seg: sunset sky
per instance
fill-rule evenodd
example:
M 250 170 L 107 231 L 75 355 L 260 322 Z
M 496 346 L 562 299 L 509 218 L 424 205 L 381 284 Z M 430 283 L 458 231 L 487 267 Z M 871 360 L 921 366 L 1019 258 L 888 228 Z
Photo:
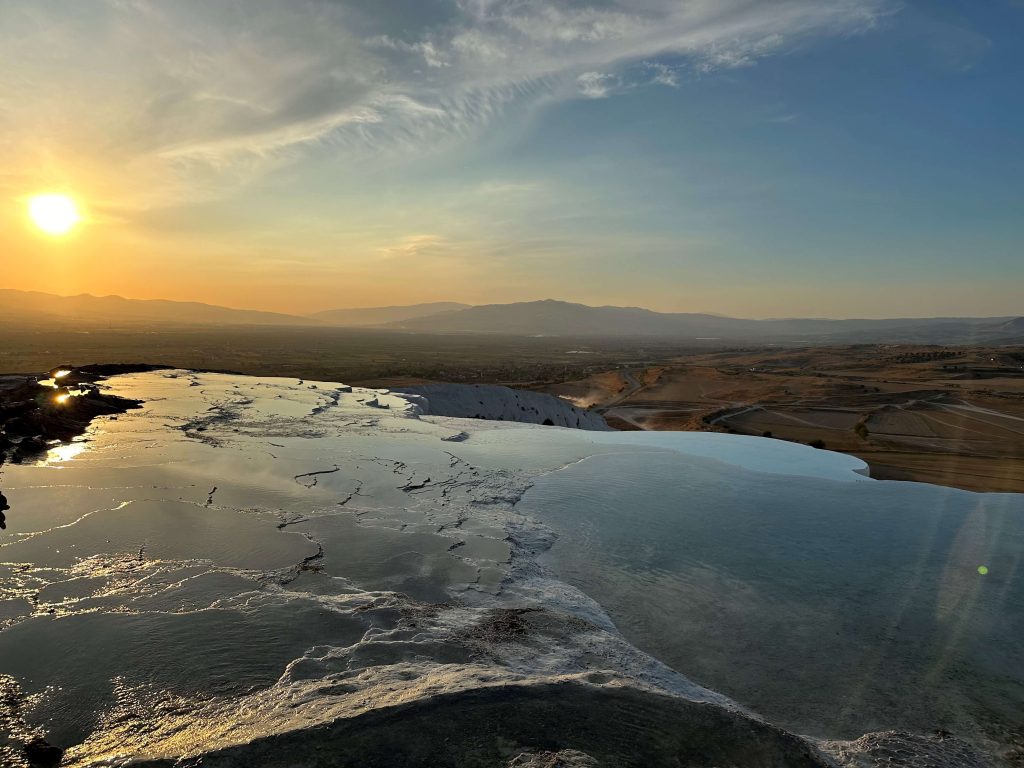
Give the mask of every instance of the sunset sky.
M 0 287 L 189 300 L 291 312 L 440 300 L 486 303 L 546 298 L 747 316 L 1012 315 L 1024 310 L 1024 0 L 586 0 L 202 0 L 0 0 Z M 30 223 L 27 201 L 40 193 L 68 195 L 83 218 L 67 235 L 47 234 Z

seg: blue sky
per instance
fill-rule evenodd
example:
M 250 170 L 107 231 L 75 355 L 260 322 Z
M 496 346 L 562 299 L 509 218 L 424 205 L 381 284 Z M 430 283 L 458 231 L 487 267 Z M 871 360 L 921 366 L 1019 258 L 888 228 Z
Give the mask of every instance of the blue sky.
M 589 0 L 451 0 L 164 3 L 130 0 L 43 4 L 0 0 L 0 64 L 8 74 L 0 88 L 0 196 L 9 202 L 0 218 L 6 250 L 23 267 L 8 270 L 7 287 L 191 299 L 288 311 L 449 299 L 479 303 L 546 298 L 749 316 L 1003 315 L 1024 313 L 1024 86 L 1024 2 L 900 2 L 881 0 Z M 25 231 L 19 220 L 24 195 L 55 188 L 75 196 L 88 215 L 76 236 L 55 244 Z

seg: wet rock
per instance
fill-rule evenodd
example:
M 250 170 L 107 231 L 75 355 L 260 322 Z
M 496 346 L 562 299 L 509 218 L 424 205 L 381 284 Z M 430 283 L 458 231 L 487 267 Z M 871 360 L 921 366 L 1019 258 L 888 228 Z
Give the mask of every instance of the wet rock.
M 941 730 L 929 735 L 914 734 L 900 731 L 890 731 L 869 733 L 853 741 L 827 741 L 822 743 L 824 750 L 832 755 L 842 768 L 879 768 L 883 766 L 902 766 L 906 768 L 992 768 L 991 763 L 971 745 L 948 732 Z
M 244 765 L 265 768 L 334 768 L 351 765 L 363 768 L 496 768 L 595 768 L 603 766 L 630 768 L 707 768 L 714 766 L 737 768 L 835 768 L 810 743 L 740 712 L 640 689 L 604 687 L 564 681 L 529 685 L 508 685 L 442 693 L 336 720 L 315 727 L 302 728 L 203 753 L 198 761 L 205 768 L 237 768 Z M 172 757 L 133 762 L 135 768 L 171 768 L 182 763 Z
M 39 457 L 47 451 L 48 443 L 38 436 L 30 436 L 22 439 L 18 444 L 15 450 L 14 457 L 14 462 L 19 463 Z
M 547 751 L 532 753 L 520 753 L 508 763 L 508 768 L 599 768 L 600 764 L 592 757 L 580 751 L 569 749 L 556 752 Z
M 63 750 L 51 744 L 41 737 L 37 737 L 26 743 L 23 750 L 25 757 L 33 768 L 53 768 L 59 764 L 63 756 Z
M 13 437 L 22 437 L 34 434 L 36 430 L 36 426 L 32 423 L 30 419 L 24 416 L 16 416 L 7 420 L 4 425 L 5 433 Z

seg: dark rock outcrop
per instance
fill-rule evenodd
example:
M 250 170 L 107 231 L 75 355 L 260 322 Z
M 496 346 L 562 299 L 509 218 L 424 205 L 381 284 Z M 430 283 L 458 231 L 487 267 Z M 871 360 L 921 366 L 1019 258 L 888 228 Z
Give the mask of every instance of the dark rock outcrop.
M 63 750 L 51 744 L 42 738 L 35 738 L 24 745 L 24 754 L 30 765 L 34 768 L 53 768 L 59 764 L 63 756 Z

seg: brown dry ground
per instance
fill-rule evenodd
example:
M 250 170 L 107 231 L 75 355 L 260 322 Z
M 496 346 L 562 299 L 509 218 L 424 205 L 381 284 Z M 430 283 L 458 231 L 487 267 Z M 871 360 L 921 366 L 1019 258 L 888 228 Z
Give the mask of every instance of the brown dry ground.
M 618 428 L 719 431 L 768 436 L 826 447 L 864 458 L 875 478 L 920 481 L 979 491 L 1024 492 L 1024 348 L 859 346 L 727 351 L 677 357 L 657 366 L 607 371 L 579 380 L 547 385 L 544 390 L 600 411 Z

